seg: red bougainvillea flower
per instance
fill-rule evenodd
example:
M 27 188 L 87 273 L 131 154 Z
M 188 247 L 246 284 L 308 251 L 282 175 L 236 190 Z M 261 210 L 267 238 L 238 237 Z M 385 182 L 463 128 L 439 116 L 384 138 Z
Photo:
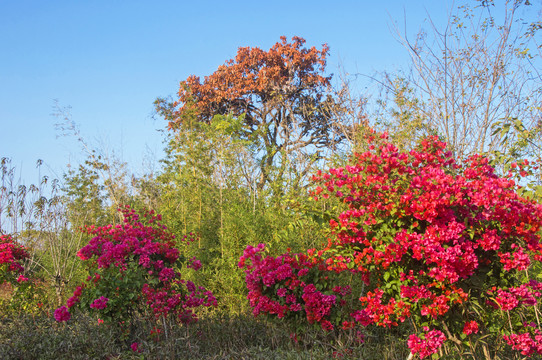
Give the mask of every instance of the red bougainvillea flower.
M 479 329 L 478 323 L 475 321 L 467 321 L 464 326 L 463 331 L 464 334 L 469 335 L 474 333 L 474 334 L 478 333 Z
M 446 339 L 445 335 L 441 331 L 437 330 L 431 330 L 425 334 L 423 339 L 414 334 L 410 334 L 407 344 L 412 354 L 418 354 L 421 360 L 422 359 L 435 353 L 436 353 Z
M 134 341 L 131 345 L 131 349 L 133 352 L 137 352 L 139 353 L 142 351 L 139 348 L 139 343 L 135 342 Z
M 351 328 L 351 322 L 360 327 L 373 326 L 399 326 L 408 319 L 417 324 L 429 324 L 435 329 L 423 335 L 414 334 L 408 339 L 411 352 L 424 357 L 434 354 L 445 340 L 442 329 L 460 338 L 461 333 L 473 336 L 490 327 L 487 319 L 503 319 L 503 330 L 509 324 L 508 316 L 523 321 L 522 316 L 535 315 L 531 307 L 539 305 L 542 294 L 542 284 L 528 278 L 528 270 L 534 262 L 542 261 L 542 205 L 533 200 L 519 195 L 517 184 L 508 177 L 499 177 L 487 158 L 477 154 L 458 163 L 437 136 L 428 136 L 412 151 L 402 152 L 387 140 L 387 134 L 368 134 L 368 151 L 355 154 L 348 166 L 318 172 L 312 179 L 318 185 L 311 195 L 314 199 L 336 197 L 343 205 L 344 211 L 329 221 L 330 236 L 320 249 L 310 249 L 304 254 L 283 254 L 276 257 L 261 255 L 265 245 L 247 246 L 238 266 L 245 269 L 249 301 L 255 315 L 263 313 L 297 320 L 296 312 L 304 312 L 309 323 L 318 323 L 324 328 Z M 507 335 L 506 340 L 511 347 L 531 354 L 539 332 L 538 328 L 524 335 L 522 329 L 516 328 L 517 334 Z M 345 285 L 358 289 L 358 299 L 348 292 L 338 290 Z M 476 311 L 469 311 L 469 322 L 459 320 L 471 306 L 476 306 Z

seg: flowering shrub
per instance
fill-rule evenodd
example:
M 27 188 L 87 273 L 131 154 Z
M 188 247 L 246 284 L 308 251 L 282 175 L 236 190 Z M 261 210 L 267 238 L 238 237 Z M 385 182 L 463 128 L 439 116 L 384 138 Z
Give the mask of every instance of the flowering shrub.
M 30 276 L 25 270 L 24 263 L 30 256 L 27 248 L 19 244 L 9 235 L 0 235 L 0 284 L 12 294 L 7 301 L 0 300 L 3 310 L 19 312 L 23 311 L 28 312 L 38 312 L 45 295 L 44 289 L 40 280 L 35 278 L 29 278 Z
M 520 351 L 522 355 L 530 356 L 534 354 L 542 354 L 542 333 L 539 328 L 541 327 L 536 325 L 538 324 L 533 323 L 529 324 L 524 324 L 526 332 L 520 333 L 519 334 L 513 333 L 509 335 L 504 335 L 504 339 L 506 343 L 512 347 L 512 349 Z
M 78 286 L 65 305 L 55 311 L 55 320 L 66 321 L 70 319 L 69 309 L 76 307 L 89 311 L 91 309 L 99 314 L 102 321 L 129 321 L 136 312 L 144 315 L 148 309 L 155 317 L 176 315 L 180 321 L 187 323 L 197 320 L 193 310 L 200 306 L 216 306 L 216 300 L 212 293 L 201 287 L 196 287 L 192 282 L 183 280 L 179 271 L 186 261 L 174 244 L 174 237 L 160 222 L 160 215 L 156 215 L 151 211 L 141 217 L 128 206 L 120 210 L 124 216 L 124 224 L 115 226 L 111 225 L 100 227 L 89 226 L 85 231 L 94 236 L 79 252 L 78 256 L 87 263 L 90 274 L 84 283 Z M 196 270 L 201 266 L 197 259 L 191 259 L 186 266 Z M 181 246 L 187 246 L 191 240 L 185 236 L 180 242 Z
M 308 322 L 318 322 L 327 330 L 341 324 L 344 329 L 356 326 L 399 326 L 407 320 L 425 332 L 410 335 L 408 343 L 411 352 L 423 358 L 436 352 L 447 339 L 460 346 L 469 337 L 490 334 L 502 336 L 507 343 L 528 355 L 542 352 L 542 338 L 536 329 L 525 332 L 525 326 L 517 326 L 522 317 L 535 316 L 536 306 L 542 294 L 542 284 L 528 278 L 527 271 L 533 263 L 542 260 L 542 247 L 539 230 L 542 224 L 542 205 L 517 195 L 515 182 L 509 178 L 498 177 L 485 157 L 471 156 L 459 166 L 436 136 L 424 140 L 418 149 L 403 154 L 387 141 L 385 133 L 380 138 L 371 136 L 369 151 L 355 155 L 352 165 L 318 174 L 312 179 L 320 184 L 312 193 L 313 198 L 336 196 L 349 208 L 330 222 L 331 237 L 322 249 L 309 249 L 306 255 L 285 255 L 263 258 L 257 254 L 263 247 L 247 247 L 239 265 L 245 268 L 250 303 L 256 314 L 263 312 L 285 317 L 292 311 L 305 312 Z M 344 274 L 352 274 L 357 281 L 345 284 L 363 291 L 357 300 L 345 293 L 331 291 Z M 296 284 L 295 303 L 286 299 L 292 288 L 292 283 Z M 311 278 L 303 278 L 300 273 L 312 273 Z
M 420 358 L 426 357 L 436 353 L 446 339 L 445 335 L 439 330 L 434 330 L 428 331 L 428 327 L 423 329 L 428 333 L 423 334 L 423 339 L 414 334 L 411 334 L 408 339 L 408 346 L 413 354 L 419 354 Z
M 295 319 L 305 318 L 311 324 L 317 324 L 327 331 L 332 330 L 335 326 L 329 320 L 340 321 L 342 315 L 337 312 L 341 306 L 343 310 L 347 305 L 345 298 L 351 294 L 350 286 L 332 286 L 324 264 L 320 259 L 303 254 L 286 253 L 275 258 L 270 256 L 264 258 L 261 254 L 265 248 L 265 244 L 260 244 L 255 248 L 249 245 L 240 259 L 239 267 L 245 268 L 249 302 L 255 316 L 262 313 L 275 314 L 280 318 Z M 346 322 L 343 327 L 350 328 L 350 323 Z
M 24 269 L 24 261 L 30 256 L 24 246 L 18 244 L 12 239 L 10 235 L 0 235 L 0 284 L 5 282 L 14 283 L 21 283 L 29 280 L 23 275 Z

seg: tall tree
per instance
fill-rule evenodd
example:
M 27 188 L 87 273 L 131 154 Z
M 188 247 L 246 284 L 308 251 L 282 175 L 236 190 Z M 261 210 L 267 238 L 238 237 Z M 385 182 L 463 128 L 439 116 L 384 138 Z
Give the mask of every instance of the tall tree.
M 281 37 L 281 42 L 277 43 L 266 52 L 258 48 L 240 47 L 235 58 L 227 61 L 201 82 L 200 78 L 193 75 L 181 82 L 177 100 L 171 102 L 161 99 L 156 100 L 157 109 L 169 122 L 169 128 L 174 131 L 193 121 L 210 123 L 215 115 L 232 115 L 236 117 L 244 116 L 242 125 L 233 136 L 251 142 L 253 154 L 259 165 L 259 176 L 257 183 L 259 190 L 272 181 L 282 182 L 288 168 L 295 168 L 301 177 L 306 174 L 314 163 L 320 159 L 318 149 L 338 144 L 345 138 L 336 123 L 335 110 L 339 106 L 330 88 L 330 76 L 324 76 L 328 46 L 324 44 L 321 49 L 304 47 L 305 40 L 295 36 L 290 43 L 285 37 Z

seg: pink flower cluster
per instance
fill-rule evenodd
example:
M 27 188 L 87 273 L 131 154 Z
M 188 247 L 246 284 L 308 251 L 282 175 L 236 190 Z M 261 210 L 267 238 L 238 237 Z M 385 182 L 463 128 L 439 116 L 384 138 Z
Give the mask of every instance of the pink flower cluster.
M 365 296 L 362 296 L 358 299 L 363 307 L 363 317 L 359 317 L 359 313 L 354 318 L 360 322 L 362 326 L 366 326 L 373 324 L 386 327 L 397 326 L 400 322 L 404 322 L 406 318 L 410 317 L 411 313 L 411 305 L 402 299 L 397 301 L 395 298 L 391 298 L 386 302 L 381 301 L 385 292 L 378 288 L 373 291 L 369 291 Z
M 20 274 L 16 281 L 19 283 L 24 282 L 28 282 L 29 280 L 28 278 L 21 274 Z
M 184 264 L 174 241 L 174 236 L 160 222 L 161 218 L 152 211 L 141 216 L 127 206 L 119 210 L 124 214 L 124 221 L 122 225 L 98 227 L 90 226 L 85 231 L 94 236 L 78 253 L 79 258 L 88 262 L 91 272 L 85 284 L 77 287 L 72 297 L 68 299 L 66 306 L 56 310 L 61 314 L 78 304 L 90 304 L 90 308 L 102 311 L 110 317 L 128 315 L 137 307 L 148 305 L 156 316 L 167 316 L 173 313 L 186 322 L 196 319 L 193 309 L 199 306 L 216 306 L 216 300 L 213 295 L 202 287 L 197 288 L 193 283 L 182 280 L 178 269 Z M 197 270 L 201 267 L 201 262 L 194 257 L 188 262 L 187 267 Z M 123 281 L 123 289 L 119 289 L 118 279 L 135 279 L 134 283 Z M 179 245 L 188 246 L 190 239 L 184 236 Z M 106 293 L 107 297 L 103 295 L 95 299 L 91 296 L 96 293 L 100 295 Z M 115 297 L 114 303 L 107 304 L 111 297 Z M 122 294 L 127 291 L 131 294 Z
M 71 315 L 67 309 L 66 306 L 61 306 L 63 307 L 57 308 L 54 312 L 54 317 L 57 322 L 64 322 L 68 321 L 71 317 Z
M 330 314 L 331 309 L 336 302 L 336 296 L 332 295 L 325 295 L 318 291 L 317 290 L 314 284 L 309 284 L 303 289 L 303 293 L 302 298 L 305 303 L 305 309 L 309 323 L 326 321 L 325 320 L 324 318 Z M 330 325 L 326 322 L 325 325 L 321 324 L 329 329 Z M 333 327 L 331 325 L 330 331 Z
M 446 339 L 445 335 L 439 330 L 434 330 L 428 331 L 428 329 L 423 329 L 427 332 L 423 335 L 423 339 L 414 334 L 411 334 L 408 339 L 407 344 L 412 354 L 418 354 L 421 360 L 422 359 L 433 354 L 437 352 L 442 345 Z
M 309 323 L 317 323 L 327 331 L 333 330 L 335 325 L 331 322 L 333 310 L 346 304 L 342 298 L 351 294 L 350 286 L 341 287 L 337 285 L 332 289 L 317 290 L 315 283 L 306 282 L 311 268 L 326 269 L 322 262 L 310 260 L 308 256 L 303 254 L 284 254 L 276 258 L 269 256 L 264 258 L 259 254 L 265 250 L 265 244 L 260 244 L 256 248 L 248 245 L 240 259 L 239 267 L 246 269 L 246 284 L 249 291 L 248 297 L 250 305 L 253 309 L 254 316 L 262 313 L 276 314 L 280 319 L 299 312 L 304 313 Z
M 202 262 L 194 257 L 190 259 L 187 265 L 188 268 L 191 268 L 197 271 L 202 267 Z
M 100 298 L 94 300 L 90 306 L 90 308 L 99 309 L 105 309 L 107 306 L 107 302 L 110 300 L 102 295 Z
M 24 270 L 24 260 L 28 258 L 29 255 L 24 246 L 20 245 L 14 241 L 10 235 L 0 235 L 0 266 L 5 264 L 7 272 L 16 273 L 22 273 Z M 24 280 L 21 279 L 19 282 Z
M 520 351 L 522 355 L 530 356 L 534 354 L 542 355 L 542 332 L 537 328 L 535 328 L 535 324 L 530 325 L 526 324 L 525 328 L 528 332 L 505 335 L 503 337 L 506 343 L 512 347 L 512 349 Z
M 463 333 L 467 335 L 474 334 L 478 333 L 479 329 L 478 323 L 475 321 L 467 321 L 464 326 L 463 329 Z
M 197 287 L 192 281 L 179 280 L 172 283 L 169 283 L 159 289 L 153 288 L 147 284 L 143 285 L 142 292 L 146 299 L 146 303 L 153 311 L 156 317 L 167 316 L 170 314 L 176 314 L 180 321 L 184 323 L 189 323 L 197 321 L 197 318 L 193 312 L 193 309 L 202 306 L 208 307 L 217 305 L 216 299 L 211 292 L 202 287 Z M 174 290 L 176 286 L 185 286 L 187 291 Z
M 73 296 L 68 299 L 67 302 L 67 307 L 70 308 L 71 308 L 80 302 L 80 298 L 82 295 L 82 291 L 85 284 L 80 285 L 82 286 L 77 286 L 75 292 L 74 290 Z
M 161 271 L 165 266 L 164 262 L 173 264 L 179 257 L 179 250 L 175 247 L 174 236 L 159 225 L 159 215 L 154 216 L 152 212 L 144 215 L 150 223 L 156 226 L 145 226 L 136 212 L 128 207 L 121 210 L 124 216 L 124 225 L 97 227 L 91 226 L 86 229 L 87 233 L 95 236 L 77 254 L 83 260 L 92 259 L 98 269 L 116 266 L 122 270 L 126 268 L 126 261 L 132 261 L 133 256 L 137 256 L 137 262 L 145 268 L 157 271 Z M 151 258 L 159 259 L 151 262 Z
M 533 306 L 537 304 L 537 298 L 542 297 L 542 283 L 538 282 L 534 280 L 530 280 L 528 284 L 523 284 L 517 287 L 511 287 L 506 290 L 502 289 L 493 288 L 488 291 L 491 300 L 486 303 L 496 309 L 500 309 L 504 311 L 510 311 L 521 305 L 526 306 Z
M 135 342 L 133 342 L 130 347 L 133 352 L 141 353 L 142 352 L 139 348 L 139 343 Z

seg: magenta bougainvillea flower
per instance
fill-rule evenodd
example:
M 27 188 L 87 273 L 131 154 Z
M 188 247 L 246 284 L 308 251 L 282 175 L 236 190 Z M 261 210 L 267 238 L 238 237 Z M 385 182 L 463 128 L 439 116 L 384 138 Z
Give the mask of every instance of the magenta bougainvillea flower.
M 93 309 L 99 312 L 102 320 L 120 322 L 131 319 L 131 314 L 135 311 L 140 311 L 147 307 L 155 317 L 176 316 L 182 322 L 192 322 L 198 320 L 193 310 L 200 306 L 216 306 L 216 300 L 211 292 L 189 281 L 182 279 L 180 269 L 184 266 L 197 270 L 201 267 L 201 262 L 194 257 L 186 264 L 177 246 L 187 246 L 191 240 L 187 236 L 177 241 L 161 222 L 161 216 L 149 211 L 141 216 L 129 207 L 124 207 L 120 210 L 124 216 L 124 223 L 120 225 L 111 225 L 100 227 L 88 226 L 85 231 L 94 237 L 78 253 L 79 258 L 86 262 L 90 272 L 85 282 L 76 288 L 72 297 L 68 298 L 67 305 L 57 309 L 61 320 L 69 314 L 67 308 Z
M 9 235 L 0 235 L 0 269 L 5 269 L 3 272 L 14 274 L 21 274 L 24 270 L 24 260 L 28 258 L 29 255 L 25 247 L 19 244 Z M 23 280 L 24 276 L 19 278 L 19 282 L 28 280 Z M 0 273 L 1 277 L 4 274 Z M 0 280 L 2 279 L 0 276 Z
M 54 317 L 56 321 L 61 322 L 65 322 L 71 319 L 71 315 L 67 309 L 66 306 L 62 306 L 54 311 Z
M 101 297 L 93 301 L 91 305 L 90 304 L 90 308 L 99 309 L 105 309 L 107 306 L 107 302 L 110 300 L 102 295 Z

